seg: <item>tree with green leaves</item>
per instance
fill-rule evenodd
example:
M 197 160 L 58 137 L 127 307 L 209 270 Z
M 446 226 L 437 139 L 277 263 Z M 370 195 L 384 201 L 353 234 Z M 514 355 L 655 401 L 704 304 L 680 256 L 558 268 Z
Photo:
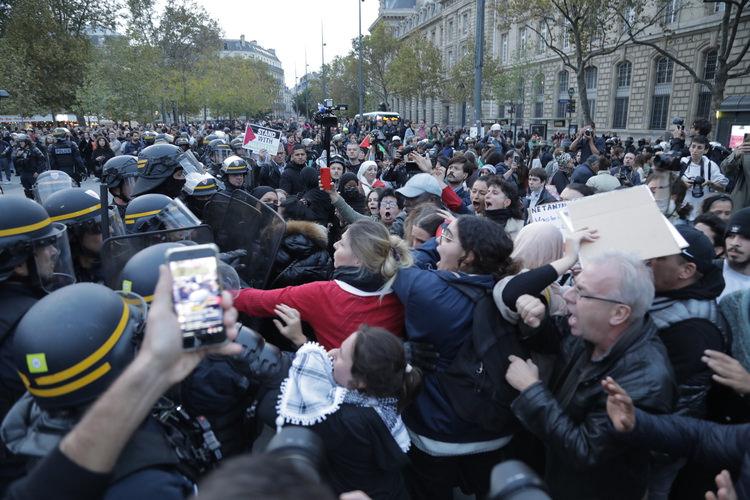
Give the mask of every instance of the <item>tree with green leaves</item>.
M 12 97 L 6 105 L 14 112 L 28 113 L 34 110 L 50 112 L 54 115 L 56 111 L 77 109 L 76 94 L 82 82 L 81 69 L 88 63 L 92 47 L 88 35 L 89 31 L 99 29 L 114 29 L 116 17 L 120 4 L 118 0 L 104 0 L 96 2 L 85 0 L 12 0 L 3 3 L 0 27 L 0 50 L 4 55 L 4 71 L 0 73 L 0 87 L 8 90 Z
M 391 79 L 389 73 L 389 66 L 395 56 L 399 46 L 399 41 L 391 34 L 390 29 L 380 22 L 369 34 L 362 39 L 363 47 L 364 77 L 366 81 L 366 89 L 375 94 L 377 101 L 388 103 L 391 95 Z M 356 55 L 356 40 L 351 54 Z
M 426 121 L 426 98 L 439 96 L 443 91 L 444 85 L 441 53 L 430 41 L 419 35 L 413 35 L 402 42 L 389 68 L 388 74 L 391 87 L 394 93 L 405 98 L 416 98 L 421 105 L 424 117 Z
M 356 104 L 358 100 L 357 57 L 355 52 L 351 52 L 345 56 L 338 56 L 333 59 L 326 69 L 330 97 L 337 103 L 347 104 L 350 108 L 346 111 L 342 111 L 339 115 L 352 117 L 356 112 Z M 369 95 L 365 95 L 365 102 L 371 100 Z
M 678 54 L 680 36 L 665 22 L 668 12 L 672 17 L 679 15 L 680 5 L 674 13 L 666 11 L 674 7 L 670 3 L 659 0 L 642 0 L 642 5 L 630 12 L 622 13 L 621 20 L 630 41 L 636 44 L 649 47 L 687 71 L 695 83 L 705 86 L 711 92 L 711 109 L 717 110 L 723 100 L 727 83 L 731 80 L 750 75 L 750 36 L 740 43 L 735 43 L 739 34 L 750 29 L 750 20 L 748 16 L 748 0 L 720 0 L 709 4 L 718 6 L 717 11 L 721 12 L 716 43 L 709 52 L 715 51 L 715 69 L 713 78 L 707 78 L 705 72 L 696 69 L 691 55 L 691 60 L 682 59 Z M 716 132 L 716 113 L 709 113 L 709 119 L 712 125 L 712 131 Z

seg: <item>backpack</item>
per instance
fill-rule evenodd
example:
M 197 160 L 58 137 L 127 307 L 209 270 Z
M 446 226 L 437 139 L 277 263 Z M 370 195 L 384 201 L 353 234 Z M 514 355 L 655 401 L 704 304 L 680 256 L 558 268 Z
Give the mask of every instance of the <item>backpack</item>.
M 514 327 L 502 317 L 493 299 L 492 290 L 481 286 L 451 282 L 452 285 L 472 300 L 474 305 L 471 335 L 467 337 L 459 349 L 458 353 L 445 372 L 436 373 L 441 388 L 456 413 L 464 420 L 477 425 L 484 430 L 505 435 L 511 434 L 518 424 L 509 406 L 519 393 L 505 381 L 505 374 L 510 363 L 508 358 L 511 354 L 527 358 L 529 353 L 522 345 Z

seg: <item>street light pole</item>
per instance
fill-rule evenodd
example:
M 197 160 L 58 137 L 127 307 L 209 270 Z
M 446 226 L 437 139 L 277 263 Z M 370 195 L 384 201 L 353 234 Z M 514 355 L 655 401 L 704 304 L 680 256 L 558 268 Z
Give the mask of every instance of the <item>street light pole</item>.
M 485 0 L 477 0 L 476 5 L 477 13 L 476 11 L 475 51 L 474 97 L 474 111 L 475 125 L 477 129 L 477 134 L 479 137 L 481 130 L 481 99 L 484 40 L 484 20 Z
M 358 46 L 358 106 L 360 118 L 361 119 L 363 115 L 364 101 L 364 92 L 362 46 L 362 30 L 361 9 L 361 5 L 364 0 L 358 0 L 359 14 L 359 34 L 357 46 Z
M 567 108 L 568 112 L 569 123 L 568 132 L 571 136 L 570 132 L 572 125 L 572 101 L 575 91 L 574 87 L 569 87 L 568 91 L 569 99 Z
M 327 91 L 325 69 L 324 48 L 326 45 L 323 39 L 323 25 L 321 20 L 321 74 L 323 99 L 327 98 Z

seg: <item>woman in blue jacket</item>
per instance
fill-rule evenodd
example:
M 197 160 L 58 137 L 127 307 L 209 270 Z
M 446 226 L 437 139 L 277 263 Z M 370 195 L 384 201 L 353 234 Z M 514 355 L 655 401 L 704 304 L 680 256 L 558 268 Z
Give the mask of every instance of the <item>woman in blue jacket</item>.
M 467 493 L 485 494 L 488 490 L 490 472 L 493 465 L 503 459 L 503 448 L 510 440 L 512 430 L 504 428 L 490 429 L 460 417 L 456 412 L 456 404 L 447 398 L 441 379 L 468 337 L 472 334 L 475 300 L 466 293 L 467 288 L 478 289 L 483 293 L 490 291 L 499 279 L 517 270 L 510 256 L 514 246 L 500 226 L 486 219 L 475 216 L 462 216 L 445 226 L 435 249 L 435 241 L 427 241 L 418 265 L 401 270 L 393 286 L 394 291 L 404 306 L 406 336 L 410 341 L 433 344 L 439 355 L 435 371 L 426 374 L 422 391 L 403 415 L 414 445 L 410 454 L 412 466 L 409 472 L 408 482 L 412 498 L 452 499 L 452 489 L 458 485 Z

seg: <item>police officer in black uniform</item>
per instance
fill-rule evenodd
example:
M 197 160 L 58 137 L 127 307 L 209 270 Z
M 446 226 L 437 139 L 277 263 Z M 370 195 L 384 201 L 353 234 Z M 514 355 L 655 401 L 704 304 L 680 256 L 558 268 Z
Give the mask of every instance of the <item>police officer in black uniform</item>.
M 4 418 L 11 407 L 26 390 L 17 374 L 12 354 L 12 348 L 16 327 L 27 311 L 49 290 L 73 281 L 72 271 L 67 244 L 66 229 L 63 224 L 52 222 L 43 207 L 34 201 L 22 197 L 4 196 L 0 198 L 0 421 Z M 23 472 L 22 464 L 0 446 L 0 497 L 10 482 Z M 55 277 L 55 267 L 59 273 L 65 267 L 62 263 L 67 253 L 69 276 L 65 277 L 60 273 Z
M 85 175 L 86 171 L 78 146 L 73 142 L 68 139 L 69 133 L 67 129 L 59 127 L 54 130 L 53 134 L 57 142 L 48 148 L 48 154 L 50 170 L 60 170 L 67 173 L 79 186 Z
M 247 161 L 239 156 L 233 155 L 224 160 L 220 169 L 221 178 L 225 186 L 224 191 L 230 194 L 237 189 L 244 189 L 249 191 L 249 187 L 253 184 L 251 172 Z
M 45 158 L 42 152 L 34 145 L 26 134 L 19 134 L 16 138 L 16 146 L 12 153 L 12 160 L 15 166 L 16 171 L 20 176 L 26 198 L 34 199 L 32 188 L 37 175 L 45 170 Z
M 106 184 L 113 199 L 114 206 L 118 209 L 121 217 L 123 218 L 127 204 L 131 201 L 132 195 L 138 173 L 138 158 L 130 155 L 119 155 L 108 160 L 103 166 L 101 179 L 102 183 Z
M 136 344 L 145 326 L 145 308 L 129 305 L 123 297 L 103 286 L 91 283 L 80 283 L 57 291 L 42 299 L 32 307 L 18 325 L 13 348 L 14 365 L 28 391 L 11 409 L 0 431 L 6 446 L 31 462 L 43 458 L 54 450 L 67 432 L 74 427 L 87 408 L 124 370 L 134 357 Z M 165 428 L 155 417 L 147 418 L 131 438 L 116 463 L 106 498 L 148 499 L 152 498 L 181 500 L 191 492 L 195 478 L 186 478 L 179 469 L 180 458 Z

